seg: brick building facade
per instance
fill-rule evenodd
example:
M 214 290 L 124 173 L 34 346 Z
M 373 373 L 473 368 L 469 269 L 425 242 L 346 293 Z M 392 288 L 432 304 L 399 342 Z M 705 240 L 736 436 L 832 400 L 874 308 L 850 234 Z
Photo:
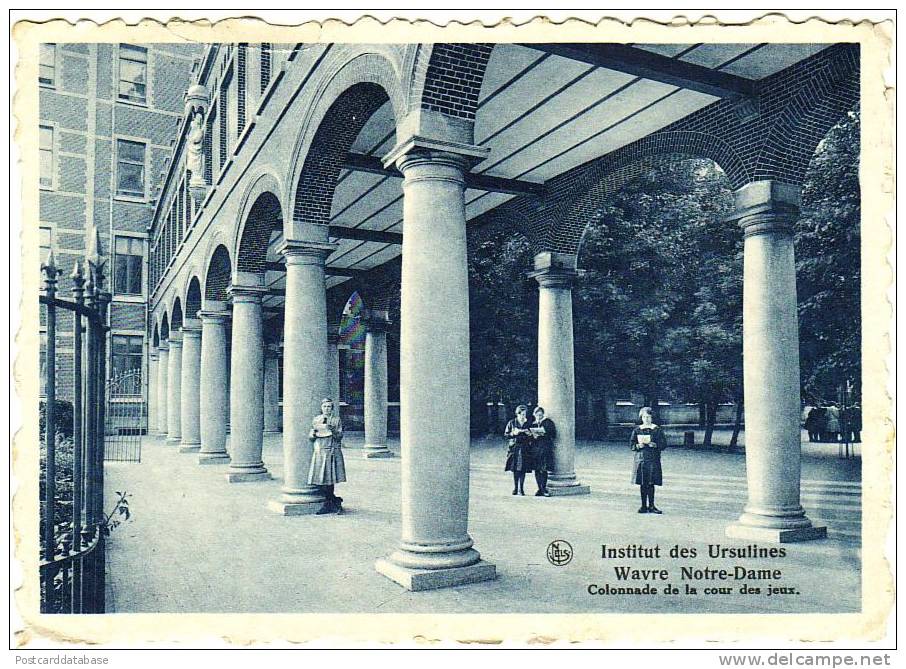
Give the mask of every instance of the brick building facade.
M 40 148 L 40 238 L 42 262 L 51 248 L 62 274 L 58 286 L 59 296 L 70 299 L 72 286 L 69 276 L 75 263 L 83 261 L 89 231 L 96 226 L 107 261 L 108 290 L 113 294 L 109 316 L 108 367 L 113 374 L 144 367 L 148 270 L 147 230 L 151 217 L 155 192 L 172 151 L 172 145 L 183 109 L 183 97 L 204 47 L 192 44 L 47 44 L 40 45 L 39 102 Z M 72 313 L 58 311 L 57 372 L 59 399 L 69 399 L 72 391 Z M 42 350 L 41 369 L 47 364 Z

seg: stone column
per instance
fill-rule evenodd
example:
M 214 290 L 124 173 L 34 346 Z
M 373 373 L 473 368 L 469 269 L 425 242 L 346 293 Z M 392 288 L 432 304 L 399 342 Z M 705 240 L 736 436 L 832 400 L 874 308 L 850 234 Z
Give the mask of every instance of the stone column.
M 328 351 L 327 366 L 327 371 L 329 387 L 329 397 L 335 401 L 336 405 L 336 410 L 339 411 L 340 393 L 340 374 L 339 351 L 339 331 L 340 325 L 337 323 L 332 323 L 327 326 Z
M 402 259 L 401 372 L 401 542 L 395 553 L 376 562 L 376 570 L 409 590 L 426 590 L 492 579 L 496 576 L 495 566 L 481 560 L 468 533 L 470 416 L 469 353 L 469 322 L 466 231 L 464 201 L 464 173 L 471 161 L 485 156 L 487 150 L 448 142 L 432 144 L 414 137 L 397 146 L 384 161 L 397 164 L 404 176 L 404 235 Z
M 284 480 L 281 497 L 268 505 L 273 511 L 286 515 L 303 515 L 316 513 L 323 506 L 324 498 L 319 487 L 307 484 L 313 449 L 309 436 L 313 417 L 320 413 L 320 403 L 329 393 L 329 383 L 325 372 L 328 356 L 324 262 L 337 245 L 328 243 L 327 226 L 310 226 L 310 234 L 321 238 L 302 241 L 287 239 L 280 250 L 286 260 L 286 288 L 284 312 L 284 385 L 283 410 Z
M 168 391 L 169 347 L 167 341 L 161 341 L 158 350 L 158 356 L 157 409 L 157 433 L 166 439 L 167 433 L 168 411 Z
M 200 450 L 201 437 L 200 432 L 200 368 L 201 346 L 201 324 L 196 318 L 186 318 L 182 329 L 183 337 L 181 389 L 181 415 L 180 419 L 182 436 L 179 452 L 196 452 Z
M 747 540 L 788 542 L 826 537 L 826 527 L 814 527 L 800 504 L 801 457 L 799 347 L 795 263 L 792 228 L 798 214 L 799 188 L 778 182 L 762 181 L 750 183 L 737 191 L 735 215 L 744 234 L 743 342 L 746 462 L 748 501 L 739 521 L 727 528 L 727 536 Z
M 158 423 L 159 421 L 157 413 L 158 393 L 158 382 L 159 370 L 158 366 L 159 358 L 157 349 L 149 346 L 148 363 L 147 406 L 147 435 L 151 436 L 158 433 Z
M 370 310 L 363 315 L 366 331 L 364 389 L 364 425 L 365 431 L 364 458 L 391 458 L 394 454 L 387 448 L 387 373 L 387 349 L 386 332 L 389 325 L 389 314 L 383 310 Z
M 182 333 L 171 331 L 169 339 L 169 358 L 168 362 L 169 368 L 168 372 L 169 394 L 167 412 L 167 443 L 177 447 L 181 442 L 181 385 L 182 375 L 181 371 L 182 365 Z
M 265 350 L 264 389 L 263 403 L 264 419 L 264 432 L 271 434 L 280 433 L 280 428 L 279 379 L 280 370 L 279 365 L 279 346 L 270 344 Z
M 262 460 L 263 428 L 264 344 L 261 299 L 266 290 L 262 285 L 261 275 L 251 274 L 243 279 L 235 280 L 229 290 L 233 304 L 232 354 L 230 393 L 230 468 L 226 478 L 230 483 L 268 480 L 270 476 Z
M 548 483 L 548 489 L 552 496 L 586 494 L 590 492 L 589 486 L 580 484 L 575 473 L 575 394 L 572 295 L 572 285 L 577 275 L 575 255 L 544 252 L 535 257 L 535 269 L 531 274 L 539 284 L 538 347 L 538 403 L 544 408 L 546 416 L 552 419 L 556 427 L 553 464 Z
M 230 459 L 226 451 L 226 432 L 229 409 L 227 363 L 227 340 L 226 323 L 230 317 L 223 307 L 217 308 L 208 301 L 205 310 L 199 312 L 202 324 L 200 373 L 202 393 L 200 391 L 200 426 L 201 446 L 198 459 L 199 464 L 217 464 L 228 463 Z

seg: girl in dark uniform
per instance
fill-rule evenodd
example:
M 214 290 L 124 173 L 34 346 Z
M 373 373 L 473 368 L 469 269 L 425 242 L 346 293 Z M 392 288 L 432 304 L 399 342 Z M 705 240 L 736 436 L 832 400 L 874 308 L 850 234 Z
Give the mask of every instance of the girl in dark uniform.
M 553 445 L 556 434 L 556 428 L 554 423 L 550 418 L 546 418 L 543 407 L 538 406 L 533 410 L 534 421 L 531 426 L 534 438 L 533 463 L 536 482 L 538 489 L 535 496 L 551 496 L 547 489 L 548 474 L 553 465 Z
M 533 439 L 527 415 L 527 406 L 519 405 L 515 410 L 516 417 L 508 422 L 505 429 L 505 436 L 508 440 L 508 449 L 505 470 L 513 472 L 514 487 L 512 495 L 524 495 L 524 484 L 525 474 L 532 471 L 531 454 L 533 443 Z
M 667 445 L 664 430 L 653 423 L 651 407 L 643 407 L 639 414 L 642 424 L 634 429 L 630 438 L 630 447 L 634 453 L 633 464 L 632 483 L 640 485 L 641 506 L 637 513 L 648 513 L 661 514 L 662 512 L 654 506 L 655 486 L 662 486 L 661 452 Z

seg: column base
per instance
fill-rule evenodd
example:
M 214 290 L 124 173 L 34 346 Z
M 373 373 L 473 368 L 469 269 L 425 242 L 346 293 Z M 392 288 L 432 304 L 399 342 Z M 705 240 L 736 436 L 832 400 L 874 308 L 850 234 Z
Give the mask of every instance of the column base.
M 201 465 L 230 464 L 230 458 L 228 454 L 224 453 L 200 453 L 198 459 L 198 464 Z
M 389 450 L 386 446 L 373 446 L 365 445 L 363 453 L 363 458 L 368 459 L 393 458 L 395 457 L 394 453 Z
M 167 437 L 166 441 L 167 445 L 173 446 L 177 446 L 178 447 L 182 442 L 181 437 Z
M 263 430 L 263 434 L 277 434 L 282 433 L 282 430 L 278 428 L 275 428 L 271 429 L 265 429 Z
M 564 496 L 583 495 L 590 494 L 590 486 L 577 483 L 575 485 L 563 486 L 554 486 L 549 481 L 547 489 L 551 496 Z
M 314 515 L 323 507 L 326 500 L 311 501 L 303 502 L 289 502 L 281 500 L 271 500 L 267 505 L 269 510 L 283 516 L 295 516 Z M 326 514 L 330 516 L 336 514 Z
M 388 559 L 378 559 L 375 564 L 376 571 L 409 591 L 424 591 L 474 583 L 496 579 L 496 569 L 495 565 L 482 561 L 467 566 L 444 569 L 414 569 L 398 565 Z
M 226 474 L 226 479 L 228 483 L 236 483 L 253 482 L 269 480 L 271 479 L 271 475 L 267 470 L 262 468 L 262 471 L 232 471 Z
M 190 453 L 199 452 L 201 448 L 200 443 L 192 444 L 188 444 L 184 443 L 179 446 L 178 451 L 180 453 Z
M 785 529 L 781 528 L 759 527 L 737 523 L 727 526 L 725 533 L 728 538 L 760 541 L 770 543 L 788 543 L 821 539 L 827 538 L 827 528 L 811 526 Z

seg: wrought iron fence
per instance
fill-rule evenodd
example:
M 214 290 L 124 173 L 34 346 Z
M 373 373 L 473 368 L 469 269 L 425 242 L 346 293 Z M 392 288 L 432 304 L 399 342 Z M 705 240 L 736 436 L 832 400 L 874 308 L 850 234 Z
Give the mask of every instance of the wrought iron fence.
M 105 424 L 104 380 L 106 373 L 106 317 L 111 295 L 104 291 L 104 265 L 96 230 L 89 240 L 89 248 L 84 265 L 77 262 L 72 273 L 72 300 L 57 298 L 58 269 L 51 251 L 41 268 L 44 282 L 40 298 L 46 325 L 45 365 L 42 370 L 44 389 L 41 465 L 42 469 L 40 500 L 40 584 L 42 613 L 103 613 L 105 609 L 105 552 L 104 471 L 103 467 Z M 58 324 L 64 313 L 72 317 L 72 376 L 58 372 Z M 69 406 L 57 398 L 61 396 L 72 397 L 72 414 L 61 411 Z
M 107 405 L 106 418 L 105 461 L 141 462 L 141 435 L 146 431 L 141 369 L 130 369 L 110 378 L 106 385 L 106 399 Z

